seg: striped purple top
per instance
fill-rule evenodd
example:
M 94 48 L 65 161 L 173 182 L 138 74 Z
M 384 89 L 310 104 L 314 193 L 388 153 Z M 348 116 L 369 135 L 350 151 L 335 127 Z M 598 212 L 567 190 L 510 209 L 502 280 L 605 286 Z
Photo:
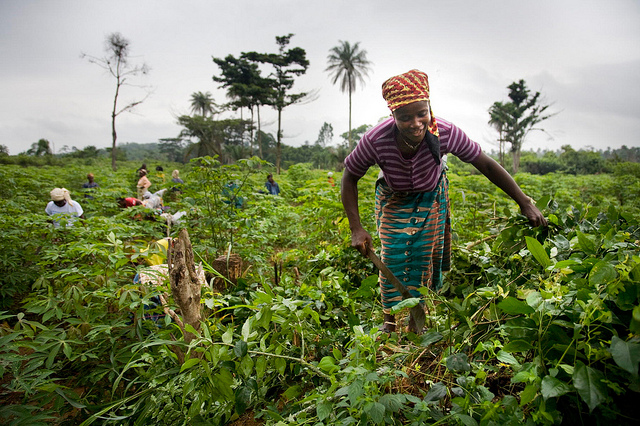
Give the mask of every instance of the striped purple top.
M 445 162 L 436 163 L 426 143 L 421 144 L 416 154 L 408 159 L 403 157 L 395 141 L 395 120 L 391 117 L 366 132 L 355 148 L 347 157 L 344 162 L 347 170 L 356 176 L 361 177 L 365 175 L 369 167 L 375 164 L 379 165 L 389 186 L 395 191 L 416 192 L 433 191 L 436 187 Z M 474 161 L 481 153 L 481 148 L 479 144 L 473 141 L 460 129 L 446 120 L 436 117 L 439 134 L 441 156 L 450 153 L 468 163 Z

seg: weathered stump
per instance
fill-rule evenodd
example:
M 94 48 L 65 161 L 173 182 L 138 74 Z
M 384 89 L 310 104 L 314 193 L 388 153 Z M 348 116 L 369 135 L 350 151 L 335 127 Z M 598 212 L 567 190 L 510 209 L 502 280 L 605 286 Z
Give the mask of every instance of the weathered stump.
M 237 285 L 237 280 L 242 274 L 243 262 L 241 257 L 237 254 L 233 253 L 228 256 L 222 256 L 215 259 L 211 266 L 222 276 L 214 276 L 212 283 L 212 289 L 216 292 L 223 293 L 230 287 Z
M 195 265 L 193 252 L 188 233 L 185 229 L 182 229 L 174 243 L 170 252 L 169 265 L 169 273 L 172 295 L 182 314 L 184 324 L 189 324 L 196 330 L 200 331 L 200 324 L 202 319 L 200 302 L 201 294 L 201 287 L 202 283 Z M 194 338 L 193 334 L 184 330 L 184 342 L 188 343 Z

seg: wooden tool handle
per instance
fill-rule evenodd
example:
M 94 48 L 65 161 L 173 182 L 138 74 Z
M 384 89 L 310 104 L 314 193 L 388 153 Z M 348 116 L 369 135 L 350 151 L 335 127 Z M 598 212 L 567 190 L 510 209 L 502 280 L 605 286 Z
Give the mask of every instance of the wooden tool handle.
M 367 247 L 367 255 L 369 258 L 382 273 L 393 285 L 400 293 L 404 300 L 412 297 L 407 289 L 392 272 L 381 260 L 375 253 L 371 247 Z

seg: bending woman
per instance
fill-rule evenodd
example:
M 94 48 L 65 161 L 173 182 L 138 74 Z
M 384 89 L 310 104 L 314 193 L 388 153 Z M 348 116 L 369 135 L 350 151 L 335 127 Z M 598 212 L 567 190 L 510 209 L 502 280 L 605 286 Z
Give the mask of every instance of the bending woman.
M 376 163 L 381 169 L 381 175 L 376 183 L 376 220 L 381 243 L 381 259 L 415 297 L 420 297 L 419 287 L 424 286 L 437 290 L 442 286 L 443 272 L 449 270 L 451 241 L 450 210 L 448 194 L 448 182 L 442 156 L 446 154 L 453 154 L 465 162 L 470 163 L 515 201 L 533 226 L 546 225 L 545 218 L 509 174 L 494 160 L 483 153 L 479 145 L 453 124 L 433 114 L 430 103 L 428 77 L 424 72 L 413 70 L 386 80 L 382 86 L 382 95 L 392 113 L 391 117 L 367 131 L 351 154 L 346 158 L 341 190 L 342 202 L 350 225 L 352 245 L 364 255 L 372 244 L 372 237 L 362 226 L 359 215 L 357 182 Z M 396 324 L 394 316 L 390 314 L 391 308 L 401 301 L 402 297 L 384 277 L 380 276 L 384 320 L 383 329 L 388 332 L 395 332 Z

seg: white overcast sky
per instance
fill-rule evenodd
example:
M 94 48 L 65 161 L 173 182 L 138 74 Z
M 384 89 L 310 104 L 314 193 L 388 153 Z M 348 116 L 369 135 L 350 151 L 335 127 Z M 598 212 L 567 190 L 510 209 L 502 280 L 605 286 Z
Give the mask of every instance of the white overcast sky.
M 547 0 L 527 1 L 505 0 L 418 0 L 403 2 L 375 0 L 237 0 L 233 1 L 157 0 L 0 0 L 0 142 L 14 154 L 24 151 L 42 137 L 52 142 L 55 150 L 92 145 L 102 148 L 111 145 L 110 114 L 115 82 L 103 69 L 80 58 L 81 53 L 103 57 L 105 36 L 118 31 L 131 42 L 131 62 L 148 64 L 152 72 L 134 82 L 153 87 L 153 94 L 131 114 L 122 114 L 117 121 L 118 141 L 146 143 L 177 136 L 180 131 L 175 116 L 190 113 L 190 95 L 196 91 L 211 92 L 216 102 L 225 103 L 224 91 L 210 78 L 219 71 L 211 58 L 251 51 L 276 53 L 275 37 L 295 33 L 289 47 L 303 47 L 311 64 L 306 74 L 295 81 L 294 92 L 317 91 L 316 101 L 286 108 L 283 115 L 284 143 L 295 146 L 314 142 L 324 121 L 334 126 L 334 145 L 348 128 L 348 96 L 340 91 L 325 71 L 329 50 L 341 41 L 360 42 L 373 66 L 365 85 L 353 93 L 353 127 L 372 125 L 389 114 L 380 92 L 381 83 L 388 77 L 416 68 L 429 74 L 434 113 L 455 123 L 486 150 L 495 149 L 496 134 L 488 124 L 488 108 L 496 101 L 508 101 L 508 84 L 523 78 L 532 91 L 541 91 L 544 100 L 557 115 L 542 124 L 546 132 L 532 132 L 524 149 L 559 149 L 561 145 L 599 149 L 640 146 L 640 0 Z M 262 108 L 263 131 L 276 133 L 275 113 Z M 128 86 L 121 95 L 121 102 L 136 100 L 144 92 Z

